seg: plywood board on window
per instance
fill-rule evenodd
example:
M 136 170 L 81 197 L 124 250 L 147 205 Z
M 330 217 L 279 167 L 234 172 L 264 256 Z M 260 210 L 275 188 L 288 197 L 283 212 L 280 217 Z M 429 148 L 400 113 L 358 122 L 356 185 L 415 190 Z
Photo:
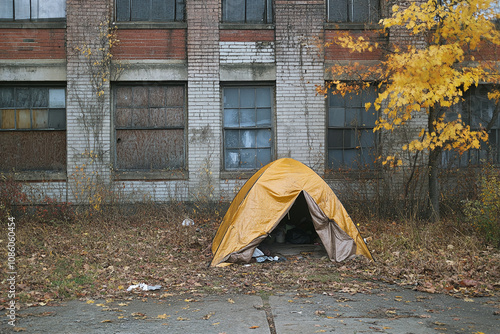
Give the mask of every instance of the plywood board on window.
M 116 148 L 116 165 L 119 170 L 147 170 L 170 169 L 178 169 L 184 167 L 184 130 L 173 130 L 116 130 L 117 141 Z
M 6 131 L 0 133 L 0 152 L 2 152 L 2 159 L 0 159 L 0 170 L 5 171 L 10 171 L 14 169 L 17 171 L 35 171 L 40 170 L 61 171 L 66 169 L 66 131 Z

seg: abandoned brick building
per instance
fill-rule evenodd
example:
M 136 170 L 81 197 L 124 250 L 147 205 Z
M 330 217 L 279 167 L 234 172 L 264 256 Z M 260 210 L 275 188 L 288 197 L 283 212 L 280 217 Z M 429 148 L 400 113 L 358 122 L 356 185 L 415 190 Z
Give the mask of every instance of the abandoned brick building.
M 43 190 L 45 194 L 61 200 L 74 201 L 84 190 L 82 184 L 93 182 L 109 185 L 132 199 L 144 196 L 160 201 L 174 198 L 184 200 L 202 196 L 231 198 L 246 179 L 261 166 L 281 157 L 291 157 L 308 165 L 331 183 L 335 183 L 335 175 L 328 170 L 367 168 L 376 169 L 375 159 L 380 139 L 372 130 L 377 116 L 374 110 L 365 111 L 364 104 L 376 98 L 374 88 L 357 97 L 325 97 L 317 94 L 316 88 L 332 78 L 326 70 L 331 64 L 352 61 L 375 62 L 381 58 L 380 51 L 352 54 L 337 46 L 319 47 L 344 31 L 374 36 L 380 18 L 388 15 L 388 4 L 382 0 L 0 0 L 0 170 Z M 97 50 L 107 23 L 115 27 L 119 43 L 112 49 L 113 59 L 108 67 L 110 80 L 103 81 L 98 98 L 92 83 L 94 73 L 83 50 L 88 46 Z M 492 104 L 480 87 L 470 99 L 472 107 L 482 112 L 491 112 Z M 387 43 L 406 37 L 395 30 L 378 38 Z M 498 125 L 491 130 L 492 142 L 499 143 Z

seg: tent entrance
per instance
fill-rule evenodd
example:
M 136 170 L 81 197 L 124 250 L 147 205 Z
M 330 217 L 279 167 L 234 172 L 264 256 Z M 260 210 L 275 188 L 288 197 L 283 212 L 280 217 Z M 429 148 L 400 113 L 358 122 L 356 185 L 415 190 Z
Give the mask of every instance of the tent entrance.
M 326 251 L 314 227 L 310 211 L 302 190 L 288 211 L 269 235 L 258 247 L 264 251 L 268 250 L 272 255 L 281 255 L 285 257 L 295 255 L 306 254 L 310 256 L 317 257 L 327 256 Z

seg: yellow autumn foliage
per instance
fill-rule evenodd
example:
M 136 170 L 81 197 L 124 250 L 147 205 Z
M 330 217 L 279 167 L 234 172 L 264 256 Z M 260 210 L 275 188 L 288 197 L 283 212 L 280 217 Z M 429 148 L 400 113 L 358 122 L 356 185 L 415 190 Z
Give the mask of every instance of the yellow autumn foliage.
M 420 113 L 437 112 L 430 119 L 437 119 L 421 129 L 419 137 L 402 148 L 411 151 L 455 150 L 462 153 L 471 148 L 479 148 L 481 142 L 489 139 L 485 130 L 472 130 L 461 118 L 450 120 L 446 116 L 452 106 L 462 101 L 464 92 L 480 83 L 500 84 L 500 75 L 497 62 L 479 59 L 481 52 L 470 53 L 485 45 L 500 46 L 500 34 L 493 21 L 500 18 L 500 14 L 495 12 L 492 4 L 494 0 L 440 1 L 430 0 L 423 3 L 413 1 L 405 10 L 396 5 L 392 7 L 393 16 L 381 20 L 384 31 L 395 27 L 406 29 L 419 43 L 407 43 L 410 45 L 392 45 L 392 50 L 386 54 L 381 63 L 363 71 L 354 82 L 334 81 L 331 85 L 335 88 L 334 93 L 343 95 L 348 92 L 363 88 L 367 81 L 378 81 L 380 89 L 373 106 L 381 113 L 374 130 L 393 130 L 403 125 Z M 352 37 L 348 33 L 343 35 L 334 42 L 353 52 L 365 52 L 381 47 L 376 43 L 361 37 Z M 352 67 L 347 69 L 337 66 L 330 69 L 333 77 L 344 77 L 348 74 L 357 71 Z M 491 91 L 488 97 L 500 102 L 500 91 Z M 367 109 L 373 105 L 365 104 Z

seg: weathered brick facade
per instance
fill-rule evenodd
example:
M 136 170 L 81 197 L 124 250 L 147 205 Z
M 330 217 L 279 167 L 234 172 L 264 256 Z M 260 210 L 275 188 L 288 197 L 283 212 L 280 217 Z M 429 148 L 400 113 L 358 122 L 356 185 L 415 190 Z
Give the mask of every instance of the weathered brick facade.
M 401 30 L 393 29 L 388 37 L 376 32 L 377 24 L 332 24 L 327 22 L 327 0 L 273 0 L 273 22 L 264 24 L 226 23 L 223 19 L 222 0 L 185 0 L 185 20 L 177 22 L 116 22 L 119 45 L 112 50 L 115 65 L 122 64 L 124 70 L 119 76 L 110 68 L 110 80 L 102 86 L 103 94 L 98 98 L 91 84 L 92 76 L 87 59 L 80 49 L 88 46 L 98 50 L 99 25 L 113 19 L 115 11 L 113 0 L 67 0 L 65 22 L 0 24 L 0 84 L 61 83 L 66 84 L 66 123 L 67 169 L 64 175 L 39 177 L 24 173 L 23 177 L 45 190 L 47 194 L 62 200 L 78 201 L 82 194 L 77 183 L 88 176 L 93 181 L 121 191 L 124 200 L 152 199 L 156 201 L 166 201 L 173 198 L 184 200 L 208 197 L 212 199 L 231 198 L 241 185 L 255 170 L 225 170 L 224 87 L 273 87 L 272 103 L 271 142 L 272 159 L 291 157 L 301 161 L 322 175 L 327 167 L 328 110 L 324 97 L 317 94 L 316 88 L 331 78 L 324 70 L 335 62 L 359 61 L 376 62 L 382 57 L 381 51 L 353 54 L 334 44 L 324 49 L 319 47 L 345 31 L 371 38 L 378 38 L 381 43 L 415 42 Z M 183 125 L 166 123 L 163 130 L 184 131 L 184 166 L 173 170 L 135 171 L 120 173 L 115 170 L 116 152 L 116 131 L 114 87 L 122 85 L 151 86 L 156 84 L 185 88 L 184 106 Z M 137 136 L 159 128 L 154 115 L 164 115 L 168 119 L 173 98 L 166 96 L 161 107 L 155 104 L 159 97 L 134 95 L 134 99 L 144 98 L 144 107 L 134 101 L 130 124 L 136 126 Z M 387 149 L 400 144 L 403 137 L 391 135 L 383 142 Z M 491 48 L 484 54 L 487 58 L 498 59 L 498 50 Z M 418 125 L 426 120 L 417 119 L 414 124 Z M 382 13 L 387 10 L 383 0 Z

